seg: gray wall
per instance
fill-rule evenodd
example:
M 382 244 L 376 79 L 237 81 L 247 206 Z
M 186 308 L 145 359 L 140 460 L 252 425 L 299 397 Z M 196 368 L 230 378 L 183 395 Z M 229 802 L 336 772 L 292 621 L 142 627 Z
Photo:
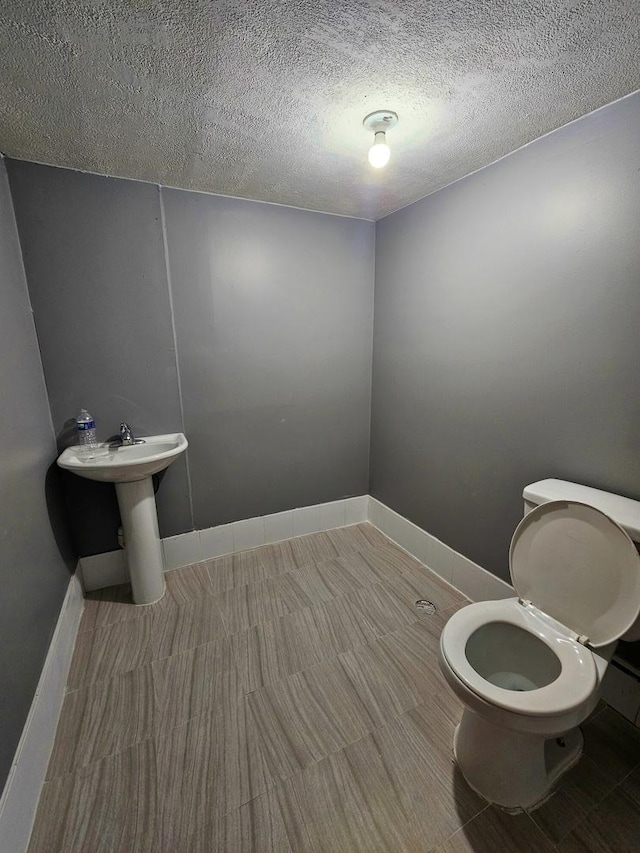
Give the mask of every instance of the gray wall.
M 633 96 L 588 116 L 493 165 L 376 223 L 376 276 L 371 458 L 371 494 L 501 577 L 507 577 L 509 540 L 522 511 L 522 487 L 540 478 L 559 477 L 640 499 L 640 207 L 640 96 Z
M 70 439 L 66 423 L 84 405 L 96 416 L 101 439 L 115 432 L 121 419 L 128 420 L 140 434 L 183 430 L 191 442 L 187 460 L 168 468 L 156 495 L 162 536 L 367 492 L 373 307 L 374 224 L 270 205 L 158 188 L 152 185 L 84 174 L 9 160 L 10 179 L 55 428 L 61 446 Z M 67 499 L 80 554 L 113 550 L 118 519 L 113 487 L 68 477 Z
M 373 223 L 176 190 L 163 190 L 186 431 L 192 446 L 191 478 L 196 528 L 364 493 L 368 491 L 368 470 L 373 294 L 374 230 Z
M 96 418 L 99 439 L 106 439 L 118 432 L 120 420 L 127 420 L 138 434 L 183 431 L 158 188 L 150 184 L 114 179 L 8 160 L 8 170 L 54 425 L 60 447 L 76 440 L 67 424 L 84 405 Z M 83 480 L 66 473 L 66 498 L 79 553 L 83 555 L 117 549 L 116 533 L 119 522 L 114 486 Z M 164 536 L 192 529 L 186 462 L 183 458 L 167 469 L 157 496 L 159 522 Z
M 0 401 L 0 622 L 0 792 L 3 787 L 31 704 L 69 579 L 69 566 L 62 555 L 70 557 L 64 528 L 56 512 L 56 475 L 48 472 L 57 455 L 39 353 L 31 312 L 4 162 L 0 157 Z

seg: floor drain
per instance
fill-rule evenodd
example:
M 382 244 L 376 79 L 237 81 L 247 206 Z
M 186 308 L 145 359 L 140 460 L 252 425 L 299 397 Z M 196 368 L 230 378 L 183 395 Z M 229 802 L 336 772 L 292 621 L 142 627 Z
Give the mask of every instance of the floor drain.
M 436 611 L 436 606 L 430 601 L 425 599 L 421 599 L 416 601 L 416 608 L 420 614 L 425 615 L 433 615 Z

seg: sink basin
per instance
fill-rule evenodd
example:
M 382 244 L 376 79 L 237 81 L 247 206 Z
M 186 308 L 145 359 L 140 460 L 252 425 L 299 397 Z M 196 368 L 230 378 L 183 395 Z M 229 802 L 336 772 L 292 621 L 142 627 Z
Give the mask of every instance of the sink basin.
M 73 446 L 64 450 L 57 461 L 59 466 L 84 478 L 105 482 L 124 483 L 142 480 L 166 468 L 180 456 L 188 447 L 187 440 L 183 433 L 170 434 L 144 437 L 144 443 L 127 446 L 111 447 L 107 444 L 101 444 L 89 452 L 78 446 Z

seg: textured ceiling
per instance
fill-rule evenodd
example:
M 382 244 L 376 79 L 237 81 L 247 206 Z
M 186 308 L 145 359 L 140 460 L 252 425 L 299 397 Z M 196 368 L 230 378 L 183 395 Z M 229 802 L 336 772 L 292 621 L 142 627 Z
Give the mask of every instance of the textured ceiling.
M 10 156 L 100 173 L 376 219 L 488 163 L 552 129 L 640 87 L 640 2 L 633 0 L 439 0 L 394 3 L 370 0 L 291 0 L 208 2 L 201 0 L 2 0 L 0 22 L 0 151 Z M 370 137 L 360 124 L 365 114 L 381 107 L 397 111 L 401 122 L 389 135 L 393 158 L 385 170 L 375 171 L 366 163 Z

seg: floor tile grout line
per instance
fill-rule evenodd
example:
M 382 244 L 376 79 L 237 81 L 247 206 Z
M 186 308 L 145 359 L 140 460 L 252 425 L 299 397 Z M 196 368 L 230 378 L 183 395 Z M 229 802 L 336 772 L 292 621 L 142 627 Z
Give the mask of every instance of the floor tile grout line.
M 209 645 L 220 644 L 225 641 L 229 642 L 232 638 L 226 635 L 189 647 L 160 658 L 155 658 L 150 661 L 151 667 L 155 664 L 162 663 L 172 658 L 177 658 L 192 653 Z
M 174 573 L 197 567 L 227 558 L 251 553 L 265 547 L 269 547 L 269 545 L 265 545 L 255 548 L 229 554 L 218 557 L 209 558 L 192 563 L 188 563 L 183 566 L 173 568 L 165 572 L 165 575 L 170 575 Z M 356 548 L 344 552 L 344 554 L 338 553 L 334 556 L 325 559 L 306 562 L 299 566 L 279 572 L 275 572 L 273 576 L 278 576 L 293 571 L 300 571 L 313 565 L 341 558 L 341 557 L 360 552 L 360 548 Z M 150 613 L 143 613 L 126 620 L 117 620 L 100 625 L 86 630 L 82 629 L 82 622 L 79 633 L 84 633 L 114 624 L 138 618 L 147 617 L 161 611 L 159 609 Z M 306 534 L 287 540 L 281 540 L 281 543 L 269 543 L 275 545 L 291 541 L 294 539 L 303 539 L 307 536 L 313 536 L 318 534 L 313 533 L 311 534 Z M 332 528 L 332 530 L 345 529 L 352 527 L 360 527 L 360 522 L 353 525 L 345 525 L 338 528 Z M 212 592 L 208 595 L 218 595 L 223 594 L 212 588 Z M 210 578 L 211 572 L 212 566 L 207 565 L 207 572 Z M 130 586 L 130 583 L 116 585 L 113 589 L 124 586 Z M 258 563 L 264 568 L 267 572 L 267 566 L 263 563 Z M 248 581 L 247 584 L 241 584 L 238 586 L 245 586 L 253 581 Z M 110 586 L 103 589 L 112 589 Z M 330 531 L 318 531 L 327 533 Z M 371 544 L 371 548 L 377 547 Z M 178 605 L 181 602 L 173 602 Z M 96 600 L 90 598 L 86 600 Z M 94 592 L 100 592 L 99 589 Z M 98 605 L 103 602 L 98 602 Z
M 152 698 L 154 713 L 152 714 L 151 725 L 152 731 L 155 731 L 155 722 L 158 715 L 158 704 L 154 678 L 150 663 L 141 666 L 120 675 L 126 675 L 132 672 L 136 672 L 143 669 L 149 668 L 149 677 L 152 689 Z M 83 689 L 88 691 L 94 688 L 94 686 L 99 686 L 101 687 L 119 676 L 120 674 L 103 681 L 95 682 L 89 684 L 84 687 L 79 688 L 72 693 L 76 693 Z M 56 750 L 59 727 L 62 720 L 62 712 L 57 724 L 54 744 L 47 769 L 47 774 L 52 760 L 56 754 Z M 118 749 L 114 752 L 112 751 L 84 765 L 81 764 L 77 769 L 90 765 L 113 753 L 118 755 Z M 132 746 L 139 742 L 143 742 L 149 739 L 152 735 L 134 740 L 128 746 Z M 103 721 L 99 721 L 99 725 L 101 725 Z M 123 747 L 122 751 L 129 747 Z M 55 774 L 58 775 L 68 775 L 66 774 Z M 64 711 L 64 704 L 63 706 L 63 713 Z M 74 694 L 66 694 L 70 695 Z
M 534 829 L 542 835 L 544 839 L 548 841 L 549 843 L 554 849 L 557 848 L 557 842 L 549 836 L 547 832 L 542 827 L 537 824 L 532 815 L 529 811 L 525 809 L 522 813 L 528 818 L 529 822 L 533 825 Z
M 462 824 L 448 836 L 439 843 L 438 846 L 430 853 L 437 853 L 443 845 L 444 845 L 454 836 L 458 833 L 461 832 L 474 821 L 487 811 L 492 808 L 492 804 L 486 801 L 485 800 L 485 805 L 474 815 Z
M 413 706 L 405 710 L 398 714 L 394 715 L 380 725 L 376 724 L 365 732 L 354 739 L 347 742 L 341 746 L 311 761 L 303 767 L 300 767 L 284 778 L 275 775 L 274 780 L 276 783 L 275 788 L 284 785 L 299 776 L 326 760 L 337 755 L 361 741 L 376 733 L 382 732 L 394 723 L 422 706 L 424 702 L 420 702 Z M 491 803 L 486 803 L 482 810 L 467 821 L 463 826 L 469 823 L 473 820 L 487 808 L 491 807 Z M 264 754 L 264 746 L 260 742 L 258 746 Z M 453 834 L 463 827 L 462 826 L 457 828 Z M 271 775 L 272 771 L 268 768 Z
M 324 599 L 302 607 L 294 608 L 287 613 L 267 619 L 263 620 L 240 631 L 235 632 L 234 636 L 240 634 L 245 631 L 250 630 L 264 624 L 285 618 L 292 613 L 298 610 L 310 609 L 328 604 L 338 599 L 348 598 L 353 595 L 357 595 L 358 590 L 342 593 L 338 593 L 325 600 Z M 298 569 L 291 569 L 268 578 L 257 581 L 255 583 L 268 582 L 273 579 L 280 578 L 288 574 L 294 575 L 297 573 L 301 573 L 306 569 L 326 563 L 339 558 L 332 558 L 329 560 L 325 560 L 306 565 Z M 369 583 L 363 582 L 352 576 L 354 580 L 360 585 L 360 590 L 369 590 L 373 588 L 383 587 L 389 584 L 389 579 L 378 579 Z M 254 582 L 249 581 L 248 583 L 239 585 L 219 595 L 225 595 L 249 585 Z M 440 612 L 448 612 L 459 605 L 453 605 L 445 608 Z M 409 570 L 399 570 L 397 574 L 404 576 L 409 574 Z M 428 571 L 433 573 L 438 579 L 442 580 L 430 569 L 422 564 L 419 564 Z M 420 616 L 415 619 L 410 621 L 420 621 Z M 351 552 L 354 553 L 363 553 L 361 552 Z
M 83 630 L 81 625 L 81 630 L 78 631 L 78 637 L 115 625 L 122 624 L 143 619 L 151 618 L 158 610 L 152 611 L 138 613 L 138 615 L 133 615 L 135 611 L 132 611 L 131 617 L 127 619 L 118 619 L 111 622 L 106 622 Z M 132 608 L 137 606 L 131 603 Z
M 178 601 L 170 598 L 168 602 L 157 608 L 151 611 L 137 615 L 133 615 L 127 619 L 117 619 L 112 622 L 106 622 L 94 627 L 78 633 L 78 636 L 88 634 L 102 629 L 130 623 L 142 619 L 157 618 L 161 615 L 183 607 L 188 607 L 205 599 L 221 595 L 215 591 L 205 593 L 203 596 L 182 601 Z M 191 564 L 182 568 L 191 568 Z M 130 603 L 132 607 L 137 606 Z M 165 601 L 164 596 L 161 601 Z M 179 569 L 175 571 L 180 571 L 183 569 Z
M 54 776 L 45 778 L 45 784 L 61 779 L 68 778 L 84 773 L 90 768 L 106 760 L 123 754 L 130 750 L 150 741 L 155 741 L 155 736 L 153 734 L 135 741 L 122 748 L 114 750 L 92 761 L 80 765 L 65 773 L 57 774 Z
M 300 610 L 312 609 L 318 607 L 329 604 L 339 599 L 347 598 L 351 595 L 357 594 L 358 589 L 343 593 L 339 592 L 331 596 L 327 599 L 323 599 L 298 607 L 293 607 L 285 613 L 262 620 L 239 631 L 228 634 L 231 636 L 236 636 L 259 626 L 285 618 L 291 614 Z M 269 583 L 269 581 L 280 579 L 288 575 L 302 574 L 306 570 L 340 558 L 332 558 L 328 560 L 319 561 L 315 563 L 307 564 L 303 567 L 276 574 L 269 578 L 265 578 L 254 582 L 250 582 L 238 586 L 219 594 L 220 596 L 228 594 L 252 585 L 252 583 Z M 367 590 L 381 585 L 385 582 L 380 580 L 376 583 L 367 584 L 353 578 L 359 585 L 361 590 Z M 224 612 L 222 612 L 224 622 Z
M 637 763 L 621 780 L 614 785 L 612 789 L 602 798 L 603 800 L 612 793 L 616 790 L 621 789 L 621 787 L 627 780 L 632 775 L 638 771 L 640 767 L 640 763 Z M 640 795 L 627 794 L 633 800 L 640 806 Z M 628 793 L 625 790 L 624 793 Z
M 181 569 L 236 557 L 252 553 L 261 549 L 281 544 L 292 541 L 303 539 L 307 536 L 313 536 L 318 534 L 316 533 L 302 535 L 275 543 L 271 543 L 251 549 L 247 549 L 243 551 L 234 552 L 216 557 L 209 558 L 171 570 L 169 571 L 180 571 Z M 349 556 L 355 553 L 360 553 L 364 550 L 375 549 L 379 547 L 379 544 L 370 543 L 363 547 L 358 546 L 343 552 L 339 552 L 334 556 L 308 562 L 287 571 L 293 571 L 300 570 L 312 565 L 338 559 Z M 407 553 L 390 540 L 383 544 L 386 544 L 406 557 Z M 332 528 L 326 531 L 317 531 L 328 533 L 332 530 L 338 530 L 347 529 L 350 527 L 359 527 L 360 523 L 344 527 Z M 411 557 L 418 562 L 417 558 Z M 209 570 L 214 567 L 208 567 Z
M 217 591 L 213 588 L 213 580 L 211 577 L 211 567 L 207 566 L 207 573 L 212 584 L 212 588 L 211 592 L 205 593 L 207 597 L 224 595 L 236 589 L 242 588 L 253 583 L 264 582 L 289 574 L 294 575 L 308 569 L 325 563 L 347 558 L 352 555 L 366 553 L 370 548 L 375 550 L 376 546 L 372 544 L 365 549 L 357 548 L 343 553 L 339 553 L 335 556 L 324 559 L 306 563 L 300 566 L 279 572 L 275 572 L 271 575 L 256 581 L 249 581 L 221 592 Z M 140 613 L 137 615 L 133 615 L 128 619 L 116 619 L 112 622 L 105 622 L 101 624 L 85 630 L 81 629 L 79 633 L 86 634 L 115 625 L 136 620 L 142 618 L 151 618 L 164 611 L 165 608 L 178 607 L 189 604 L 189 601 L 180 602 L 173 599 L 171 603 L 155 610 L 145 613 Z M 213 561 L 211 559 L 190 564 L 170 570 L 167 574 L 187 570 Z M 268 569 L 264 563 L 258 563 L 266 572 Z M 250 549 L 247 551 L 237 553 L 249 553 L 253 550 L 258 549 Z M 399 574 L 405 574 L 408 572 L 401 569 Z M 423 564 L 419 564 L 430 571 L 433 571 Z M 332 598 L 343 597 L 340 593 Z M 363 588 L 367 588 L 366 584 L 361 584 Z M 390 543 L 394 549 L 393 543 Z
M 562 838 L 556 841 L 547 833 L 544 827 L 535 820 L 536 809 L 527 812 L 538 827 L 554 846 L 558 847 L 577 829 L 587 823 L 592 815 L 603 803 L 606 799 L 619 789 L 626 779 L 640 767 L 640 762 L 621 779 L 617 782 L 597 765 L 595 761 L 583 752 L 580 758 L 580 763 L 592 764 L 609 783 L 607 790 L 590 805 L 581 804 L 580 809 L 583 813 L 581 817 Z M 589 723 L 598 717 L 607 707 L 606 705 L 589 719 Z M 549 799 L 562 789 L 562 779 L 560 781 Z M 640 807 L 640 798 L 632 797 Z M 571 791 L 564 793 L 571 798 Z M 547 801 L 541 804 L 542 807 Z
M 622 790 L 621 787 L 625 780 L 640 767 L 639 763 L 618 782 L 613 784 L 601 798 L 589 809 L 564 838 L 554 844 L 558 848 L 565 843 L 578 828 L 584 826 L 590 822 L 595 812 L 599 810 L 606 802 L 609 798 L 614 796 L 618 792 L 625 794 L 631 798 L 640 808 L 640 798 L 634 796 Z M 591 761 L 586 755 L 581 758 L 586 758 Z
M 522 814 L 526 814 L 537 830 L 538 830 L 554 849 L 557 849 L 558 844 L 561 843 L 552 838 L 545 828 L 536 822 L 532 812 L 525 809 Z M 586 814 L 570 831 L 567 836 L 586 818 Z M 547 802 L 550 797 L 539 805 L 542 806 Z
M 351 741 L 304 766 L 299 768 L 285 778 L 276 777 L 274 786 L 276 790 L 288 784 L 322 762 L 338 755 L 354 745 L 359 741 L 369 737 L 379 731 L 390 726 L 399 719 L 406 716 L 425 703 L 418 703 L 417 705 L 393 716 L 382 724 L 376 726 L 359 737 Z M 448 841 L 451 837 L 478 818 L 486 811 L 491 808 L 492 804 L 485 802 L 484 806 L 474 815 L 458 827 L 449 835 L 440 841 L 437 848 L 430 852 L 433 853 Z
M 595 808 L 614 790 L 632 773 L 640 766 L 640 763 L 629 772 L 624 778 L 618 782 L 606 771 L 601 768 L 594 759 L 593 759 L 583 751 L 580 757 L 579 761 L 591 764 L 596 767 L 599 773 L 606 778 L 607 782 L 610 783 L 607 791 L 596 803 L 593 808 Z M 596 716 L 599 716 L 599 712 Z M 596 719 L 594 717 L 590 719 Z
M 271 574 L 265 577 L 247 581 L 243 583 L 218 593 L 217 594 L 221 595 L 254 583 L 264 582 L 281 577 L 287 574 L 294 574 L 298 572 L 302 572 L 310 568 L 347 558 L 356 554 L 362 553 L 362 549 L 358 549 L 347 552 L 339 553 L 334 556 L 318 560 L 309 561 L 297 566 L 279 571 L 275 571 Z M 264 562 L 256 564 L 268 572 L 268 566 Z M 208 570 L 210 575 L 213 568 L 209 566 Z M 201 562 L 212 562 L 210 560 Z M 224 558 L 215 558 L 219 560 Z M 192 564 L 196 566 L 201 564 Z M 238 552 L 241 553 L 249 553 L 247 552 Z
M 291 775 L 280 781 L 284 782 L 306 769 L 319 763 L 332 755 L 337 754 L 362 739 L 387 728 L 394 722 L 419 708 L 425 704 L 424 700 L 419 700 L 409 707 L 395 714 L 390 715 L 389 718 L 380 723 L 375 723 L 371 717 L 370 720 L 373 725 L 367 728 L 365 733 L 347 742 L 338 748 L 312 761 L 306 766 L 295 771 Z M 320 667 L 334 660 L 339 660 L 344 651 L 333 658 L 318 663 L 297 672 L 288 675 L 277 681 L 257 688 L 249 694 L 245 694 L 245 699 L 261 690 L 269 690 L 275 685 L 301 674 Z M 359 702 L 363 705 L 364 709 L 368 714 L 368 709 L 350 680 L 348 674 L 341 668 L 353 690 Z M 436 696 L 447 691 L 443 684 L 441 689 L 436 690 L 432 695 Z M 248 710 L 252 713 L 248 704 Z
M 161 657 L 152 656 L 147 663 L 149 664 L 156 663 L 181 654 L 190 652 L 196 649 L 209 644 L 219 642 L 223 639 L 231 641 L 233 637 L 237 637 L 256 629 L 271 622 L 276 622 L 286 618 L 293 613 L 302 610 L 311 610 L 325 606 L 338 599 L 342 598 L 346 598 L 356 593 L 347 593 L 349 594 L 335 596 L 327 601 L 321 601 L 314 604 L 293 610 L 289 613 L 266 620 L 236 633 L 232 634 L 228 631 L 224 615 L 219 607 L 217 608 L 219 617 L 225 630 L 224 637 L 208 641 Z M 71 687 L 67 684 L 65 688 L 67 695 L 85 687 L 106 682 L 111 679 L 143 667 L 148 664 L 141 664 L 143 665 L 127 669 L 119 670 L 106 677 L 93 681 L 84 681 L 73 687 Z M 375 639 L 370 641 L 365 641 L 348 648 L 356 648 L 376 642 L 397 632 L 407 627 L 424 621 L 424 617 L 417 616 L 406 623 L 400 624 L 389 630 L 377 635 Z M 443 615 L 460 608 L 455 604 L 440 611 Z M 323 659 L 318 664 L 337 657 L 347 649 Z M 382 582 L 361 587 L 364 589 L 369 589 L 381 586 Z M 184 602 L 180 604 L 175 604 L 177 608 L 187 606 L 192 602 Z M 296 670 L 295 672 L 289 673 L 283 677 L 288 677 L 304 670 Z M 232 652 L 238 667 L 238 661 L 232 646 Z M 208 594 L 205 598 L 212 598 L 216 596 Z M 109 627 L 105 625 L 92 630 L 99 630 L 104 627 Z M 111 625 L 121 624 L 116 622 Z M 269 682 L 269 684 L 274 683 L 278 682 Z
M 145 666 L 164 661 L 172 657 L 175 657 L 192 652 L 204 646 L 215 643 L 219 643 L 224 640 L 231 641 L 231 635 L 227 634 L 225 629 L 224 635 L 193 646 L 159 657 L 152 656 L 147 662 L 140 665 L 126 669 L 118 670 L 103 678 L 92 681 L 86 681 L 81 683 L 74 687 L 69 688 L 68 683 L 65 687 L 65 696 L 91 686 L 105 683 L 115 678 L 133 671 L 144 668 Z M 220 619 L 224 626 L 224 621 L 221 614 L 219 614 Z M 114 625 L 121 624 L 117 621 Z
M 214 602 L 216 609 L 225 629 L 225 635 L 230 638 L 241 634 L 262 625 L 285 618 L 289 615 L 300 610 L 311 609 L 325 605 L 339 599 L 349 598 L 349 596 L 357 594 L 357 591 L 342 593 L 338 593 L 325 600 L 324 599 L 298 608 L 293 608 L 286 613 L 263 620 L 241 630 L 232 633 L 228 626 L 222 608 Z M 162 611 L 156 611 L 126 620 L 117 620 L 113 622 L 103 624 L 82 633 L 88 634 L 117 625 L 143 618 L 153 618 L 162 613 L 169 613 L 173 608 L 178 609 L 189 606 L 197 601 L 201 601 L 203 599 L 193 599 L 193 601 L 175 602 Z M 256 582 L 249 582 L 221 593 L 207 593 L 203 598 L 218 598 L 223 595 L 248 586 Z M 389 582 L 382 580 L 370 584 L 360 583 L 361 590 L 368 590 L 379 587 Z M 294 574 L 303 570 L 302 568 L 281 573 L 274 577 L 281 577 L 287 574 Z M 458 605 L 452 605 L 439 612 L 447 613 Z M 318 565 L 317 562 L 312 564 L 308 564 L 303 568 L 307 568 Z M 421 621 L 421 617 L 419 617 L 406 624 L 411 624 L 415 621 Z M 390 632 L 386 632 L 379 636 L 384 636 Z M 320 561 L 321 564 L 329 561 Z M 264 579 L 266 582 L 272 578 Z M 401 571 L 401 575 L 407 574 Z
M 372 645 L 399 632 L 408 628 L 424 622 L 424 617 L 417 616 L 409 622 L 399 624 L 390 630 L 378 635 L 373 639 L 361 642 L 340 651 L 327 657 L 315 662 L 309 667 L 304 667 L 301 669 L 289 672 L 274 681 L 270 681 L 251 690 L 245 690 L 245 695 L 250 695 L 258 690 L 266 687 L 270 687 L 294 675 L 297 675 L 314 666 L 318 666 L 333 660 L 337 659 L 346 652 Z M 288 614 L 284 615 L 252 627 L 231 636 L 236 636 L 253 631 L 265 624 L 287 618 Z M 457 605 L 453 605 L 440 611 L 443 615 L 450 611 L 455 612 L 454 609 L 459 609 Z M 301 609 L 310 609 L 321 606 L 320 604 L 312 607 Z
M 99 685 L 102 685 L 107 683 L 114 679 L 142 669 L 153 662 L 148 660 L 147 662 L 138 666 L 116 671 L 106 677 L 91 681 L 85 681 L 70 689 L 65 694 L 65 696 L 74 694 L 83 689 L 89 689 Z

